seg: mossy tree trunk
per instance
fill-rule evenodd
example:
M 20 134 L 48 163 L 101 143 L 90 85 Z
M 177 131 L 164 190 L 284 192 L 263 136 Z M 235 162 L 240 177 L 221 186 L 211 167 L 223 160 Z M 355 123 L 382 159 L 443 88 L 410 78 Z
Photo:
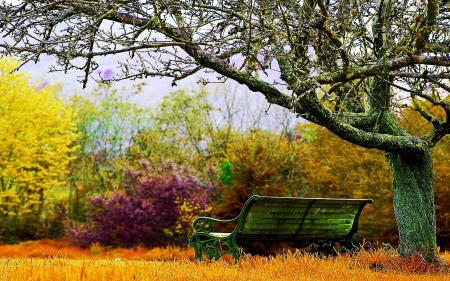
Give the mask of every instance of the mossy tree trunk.
M 434 169 L 430 149 L 427 147 L 423 147 L 417 151 L 386 147 L 386 157 L 392 169 L 393 175 L 393 202 L 395 215 L 399 232 L 399 236 L 400 254 L 404 257 L 412 256 L 418 254 L 422 256 L 425 261 L 430 262 L 438 261 L 438 257 L 436 239 L 436 214 L 434 200 Z M 371 86 L 372 100 L 368 101 L 369 110 L 383 116 L 375 122 L 374 130 L 382 134 L 407 138 L 413 141 L 420 138 L 410 135 L 399 123 L 392 112 L 380 110 L 379 105 L 389 104 L 390 89 L 390 85 L 381 80 L 374 78 Z
M 411 256 L 419 252 L 426 261 L 434 261 L 438 260 L 436 245 L 436 219 L 434 199 L 434 170 L 430 152 L 431 151 L 427 150 L 421 153 L 403 153 L 403 154 L 388 152 L 386 156 L 393 170 L 394 182 L 393 194 L 394 208 L 396 218 L 399 232 L 400 252 L 401 256 Z

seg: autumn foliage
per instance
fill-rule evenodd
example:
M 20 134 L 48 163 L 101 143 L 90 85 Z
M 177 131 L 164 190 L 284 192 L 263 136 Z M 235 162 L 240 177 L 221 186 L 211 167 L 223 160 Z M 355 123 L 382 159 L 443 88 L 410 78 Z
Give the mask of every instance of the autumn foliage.
M 88 213 L 89 223 L 81 229 L 71 229 L 72 234 L 80 246 L 86 248 L 95 243 L 105 246 L 122 247 L 135 247 L 139 246 L 150 247 L 175 245 L 186 246 L 191 231 L 190 224 L 195 217 L 208 214 L 209 206 L 215 190 L 215 186 L 205 183 L 190 174 L 188 170 L 179 169 L 170 163 L 164 163 L 162 167 L 155 169 L 159 173 L 150 173 L 150 168 L 147 163 L 142 163 L 140 171 L 130 170 L 126 172 L 125 179 L 124 192 L 116 192 L 108 196 L 100 195 L 91 198 L 88 202 Z
M 357 242 L 365 240 L 374 243 L 399 243 L 392 205 L 392 174 L 382 152 L 358 147 L 342 140 L 321 127 L 294 119 L 277 107 L 266 112 L 228 90 L 227 94 L 205 90 L 172 92 L 157 108 L 146 108 L 130 102 L 131 95 L 139 95 L 139 85 L 126 93 L 102 86 L 86 97 L 74 94 L 66 104 L 55 97 L 56 87 L 28 86 L 26 75 L 19 73 L 7 74 L 16 63 L 13 59 L 2 59 L 2 116 L 0 124 L 3 131 L 0 156 L 1 190 L 1 239 L 3 243 L 14 243 L 25 240 L 64 236 L 71 237 L 77 245 L 89 248 L 93 245 L 119 247 L 185 245 L 191 229 L 190 224 L 196 216 L 208 214 L 223 219 L 235 218 L 248 197 L 254 194 L 273 196 L 372 198 L 375 203 L 366 207 L 361 218 Z M 438 242 L 442 250 L 450 246 L 450 210 L 446 203 L 450 200 L 449 181 L 450 163 L 447 156 L 449 141 L 445 137 L 433 151 L 436 170 L 436 193 Z M 413 109 L 405 109 L 402 113 L 404 127 L 414 133 L 420 133 L 427 125 Z M 263 118 L 271 114 L 277 121 L 273 124 Z M 445 114 L 436 110 L 435 115 Z
M 52 223 L 48 220 L 55 215 L 52 209 L 58 205 L 58 197 L 54 196 L 56 191 L 65 186 L 67 177 L 69 173 L 68 164 L 73 159 L 71 155 L 75 148 L 72 144 L 77 136 L 75 129 L 75 112 L 56 96 L 57 89 L 50 86 L 28 85 L 29 76 L 25 73 L 11 72 L 19 65 L 19 61 L 12 58 L 5 57 L 0 60 L 0 208 L 0 234 L 2 238 L 13 242 L 19 239 L 31 239 L 39 236 L 37 232 L 45 232 L 45 226 L 37 227 L 36 222 L 47 216 L 45 224 Z M 18 237 L 16 232 L 23 229 L 22 237 Z M 57 213 L 65 210 L 56 210 Z

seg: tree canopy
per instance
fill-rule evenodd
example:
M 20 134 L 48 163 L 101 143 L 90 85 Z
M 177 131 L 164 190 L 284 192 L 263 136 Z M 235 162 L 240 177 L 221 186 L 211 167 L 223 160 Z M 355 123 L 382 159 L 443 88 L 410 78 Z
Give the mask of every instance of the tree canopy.
M 325 127 L 339 137 L 363 147 L 384 150 L 393 170 L 394 180 L 393 195 L 403 254 L 408 255 L 419 250 L 429 262 L 436 259 L 436 231 L 433 193 L 434 172 L 429 149 L 450 132 L 449 68 L 450 4 L 443 0 L 351 0 L 347 1 L 327 0 L 244 0 L 117 0 L 113 1 L 83 0 L 42 0 L 0 5 L 0 26 L 7 41 L 0 43 L 2 53 L 20 57 L 25 62 L 38 62 L 43 54 L 54 56 L 58 59 L 53 71 L 80 70 L 80 80 L 85 86 L 89 78 L 105 81 L 107 77 L 93 75 L 98 66 L 96 59 L 102 56 L 126 54 L 128 58 L 118 62 L 123 72 L 111 80 L 132 79 L 159 76 L 171 77 L 175 86 L 177 81 L 202 71 L 212 72 L 217 75 L 206 75 L 199 81 L 204 83 L 221 82 L 230 79 L 247 86 L 250 90 L 262 93 L 269 102 L 289 109 L 306 119 Z M 400 124 L 401 115 L 399 109 L 410 106 L 433 126 L 424 136 L 411 135 Z M 422 106 L 424 100 L 446 112 L 443 118 L 436 117 Z
M 1 134 L 0 143 L 0 218 L 8 216 L 12 217 L 21 215 L 41 213 L 44 205 L 51 196 L 54 189 L 63 186 L 69 173 L 68 164 L 72 159 L 71 154 L 75 148 L 71 145 L 77 136 L 75 132 L 75 115 L 69 106 L 63 104 L 63 101 L 57 98 L 55 88 L 50 86 L 39 87 L 35 85 L 31 86 L 27 84 L 29 77 L 23 73 L 8 74 L 19 64 L 18 60 L 3 57 L 0 61 L 0 130 Z
M 38 61 L 43 54 L 56 56 L 58 61 L 53 70 L 79 69 L 84 75 L 79 79 L 84 85 L 97 67 L 96 57 L 122 53 L 129 54 L 129 60 L 118 62 L 123 72 L 112 80 L 165 76 L 172 77 L 174 83 L 203 69 L 211 69 L 219 73 L 218 80 L 233 79 L 266 96 L 269 102 L 289 108 L 307 119 L 325 126 L 341 137 L 361 146 L 395 151 L 418 150 L 432 146 L 449 131 L 447 120 L 440 120 L 422 110 L 424 117 L 434 124 L 434 128 L 423 138 L 377 134 L 376 130 L 367 130 L 379 127 L 380 113 L 396 106 L 405 106 L 401 99 L 408 98 L 419 110 L 421 97 L 450 112 L 450 104 L 442 98 L 450 90 L 443 80 L 449 79 L 449 5 L 441 1 L 348 1 L 344 2 L 316 0 L 294 1 L 164 1 L 53 1 L 45 0 L 1 5 L 1 23 L 4 35 L 13 40 L 0 44 L 4 53 L 17 55 L 25 62 Z M 396 100 L 391 92 L 386 98 L 372 93 L 374 87 L 381 86 L 397 89 Z M 281 80 L 266 75 L 270 70 L 279 73 Z M 281 90 L 276 84 L 284 84 L 289 90 Z M 204 78 L 203 82 L 213 82 Z

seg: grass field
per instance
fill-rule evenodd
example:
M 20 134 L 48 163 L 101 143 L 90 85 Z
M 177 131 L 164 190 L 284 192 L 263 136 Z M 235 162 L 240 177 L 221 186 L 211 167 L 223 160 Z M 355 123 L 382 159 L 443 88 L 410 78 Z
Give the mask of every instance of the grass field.
M 85 250 L 48 241 L 19 244 L 15 246 L 0 246 L 0 280 L 53 280 L 105 280 L 109 281 L 118 280 L 212 280 L 216 281 L 237 280 L 324 280 L 328 281 L 337 280 L 351 281 L 356 280 L 406 280 L 410 281 L 419 280 L 450 280 L 448 266 L 433 266 L 424 264 L 419 257 L 408 259 L 400 259 L 395 251 L 386 251 L 381 249 L 371 253 L 363 251 L 353 257 L 343 255 L 333 259 L 320 259 L 299 251 L 271 257 L 246 256 L 236 265 L 227 258 L 214 262 L 202 262 L 196 263 L 192 261 L 193 254 L 192 250 L 182 250 L 174 248 L 149 250 L 140 248 L 127 250 L 122 249 L 108 250 L 97 245 Z M 450 258 L 450 253 L 443 253 L 441 257 L 446 265 Z

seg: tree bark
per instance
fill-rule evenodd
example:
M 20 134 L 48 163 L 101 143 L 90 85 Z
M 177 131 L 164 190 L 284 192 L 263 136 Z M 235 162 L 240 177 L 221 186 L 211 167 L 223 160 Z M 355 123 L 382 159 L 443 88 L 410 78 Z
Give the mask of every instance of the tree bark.
M 436 217 L 434 199 L 434 169 L 430 151 L 427 150 L 421 153 L 413 153 L 403 154 L 387 152 L 386 156 L 393 170 L 394 182 L 393 197 L 395 214 L 399 231 L 400 247 L 400 254 L 405 257 L 416 255 L 421 255 L 426 262 L 435 262 L 439 260 L 436 245 Z
M 393 197 L 394 211 L 399 232 L 400 254 L 404 257 L 419 255 L 427 262 L 435 262 L 439 261 L 437 250 L 436 237 L 436 214 L 434 200 L 434 169 L 430 150 L 426 147 L 421 147 L 421 149 L 414 151 L 412 150 L 408 151 L 401 149 L 386 149 L 386 157 L 392 168 L 394 181 L 393 184 Z M 390 98 L 390 85 L 375 77 L 371 82 L 371 90 L 372 98 L 367 101 L 367 111 L 380 114 L 373 129 L 380 133 L 395 136 L 402 136 L 410 142 L 420 138 L 409 135 L 406 131 L 398 122 L 392 113 L 382 108 L 389 108 Z

